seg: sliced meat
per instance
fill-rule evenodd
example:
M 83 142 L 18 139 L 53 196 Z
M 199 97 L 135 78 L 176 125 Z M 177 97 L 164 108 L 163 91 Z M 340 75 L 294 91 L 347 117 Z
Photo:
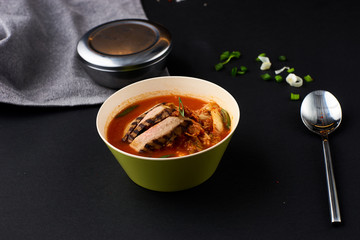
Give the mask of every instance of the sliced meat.
M 166 118 L 170 116 L 174 109 L 166 105 L 161 105 L 154 108 L 147 113 L 135 128 L 128 136 L 128 137 L 127 141 L 130 143 L 139 135 L 143 132 L 150 128 L 152 126 L 158 123 Z
M 137 117 L 125 128 L 124 135 L 122 139 L 122 141 L 127 141 L 128 139 L 128 137 L 131 133 L 138 125 L 140 122 L 146 115 L 150 111 L 158 106 L 165 104 L 166 103 L 159 103 L 149 109 Z
M 150 128 L 135 138 L 130 145 L 133 149 L 139 152 L 144 152 L 162 148 L 164 146 L 169 142 L 173 141 L 173 140 L 183 132 L 182 128 L 187 126 L 192 122 L 183 118 L 175 117 L 170 116 Z
M 154 106 L 148 110 L 144 113 L 140 115 L 131 122 L 127 127 L 125 131 L 125 133 L 122 139 L 123 141 L 127 141 L 130 143 L 132 142 L 134 138 L 147 129 L 157 123 L 169 116 L 170 116 L 174 109 L 171 105 L 165 103 L 161 103 Z

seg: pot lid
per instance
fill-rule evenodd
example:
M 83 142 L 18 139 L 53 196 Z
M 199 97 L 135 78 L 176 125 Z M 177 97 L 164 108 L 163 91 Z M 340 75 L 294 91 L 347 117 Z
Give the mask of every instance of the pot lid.
M 91 67 L 95 68 L 112 70 L 134 70 L 152 65 L 166 57 L 170 51 L 171 47 L 171 35 L 167 29 L 160 25 L 147 20 L 133 19 L 126 19 L 124 20 L 117 20 L 100 25 L 90 30 L 82 36 L 77 45 L 77 52 L 81 59 Z

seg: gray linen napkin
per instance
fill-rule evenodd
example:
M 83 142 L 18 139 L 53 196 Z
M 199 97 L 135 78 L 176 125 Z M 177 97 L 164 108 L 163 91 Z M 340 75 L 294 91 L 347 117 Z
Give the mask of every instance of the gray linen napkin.
M 100 24 L 117 19 L 132 18 L 146 19 L 140 0 L 59 0 L 55 1 L 49 0 L 0 0 L 0 102 L 19 105 L 42 106 L 66 106 L 85 105 L 101 103 L 115 91 L 100 86 L 93 82 L 86 74 L 79 64 L 76 58 L 76 46 L 79 39 L 86 31 Z

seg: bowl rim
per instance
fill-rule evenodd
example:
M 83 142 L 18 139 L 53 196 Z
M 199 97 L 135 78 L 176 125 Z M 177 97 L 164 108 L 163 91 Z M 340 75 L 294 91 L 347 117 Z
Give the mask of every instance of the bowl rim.
M 233 134 L 237 128 L 241 118 L 239 105 L 236 100 L 227 90 L 220 86 L 212 82 L 202 79 L 193 77 L 183 76 L 161 76 L 159 77 L 155 77 L 142 80 L 128 85 L 118 90 L 112 94 L 103 102 L 98 111 L 96 117 L 96 125 L 97 131 L 102 140 L 106 143 L 106 145 L 110 147 L 114 150 L 129 157 L 150 161 L 167 161 L 184 159 L 202 154 L 206 152 L 210 151 L 229 139 Z M 232 115 L 239 115 L 229 134 L 224 138 L 220 141 L 214 145 L 201 151 L 183 156 L 163 158 L 157 157 L 146 157 L 129 153 L 125 151 L 121 150 L 110 144 L 103 134 L 101 133 L 99 123 L 100 114 L 105 105 L 116 95 L 121 91 L 123 91 L 136 85 L 142 84 L 142 83 L 150 81 L 156 81 L 156 79 L 162 79 L 165 78 L 184 78 L 191 79 L 197 81 L 205 82 L 218 88 L 226 93 L 236 104 L 236 112 Z M 153 91 L 148 91 L 151 92 Z

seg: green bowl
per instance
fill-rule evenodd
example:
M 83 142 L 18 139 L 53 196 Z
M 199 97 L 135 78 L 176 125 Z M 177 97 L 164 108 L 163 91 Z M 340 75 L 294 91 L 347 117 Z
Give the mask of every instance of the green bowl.
M 131 180 L 140 186 L 152 190 L 166 192 L 178 191 L 188 189 L 196 186 L 204 182 L 214 174 L 221 159 L 239 122 L 240 116 L 240 112 L 239 107 L 236 101 L 226 90 L 215 84 L 208 81 L 190 77 L 172 76 L 160 77 L 143 80 L 127 86 L 119 90 L 112 95 L 102 104 L 97 115 L 96 122 L 98 132 L 100 136 Z M 137 100 L 158 95 L 163 95 L 168 93 L 185 95 L 195 97 L 209 101 L 210 100 L 217 102 L 220 106 L 228 111 L 231 119 L 231 130 L 230 134 L 217 144 L 203 151 L 185 156 L 168 158 L 152 158 L 139 156 L 127 153 L 114 147 L 107 141 L 106 130 L 111 119 L 122 109 L 133 102 Z

